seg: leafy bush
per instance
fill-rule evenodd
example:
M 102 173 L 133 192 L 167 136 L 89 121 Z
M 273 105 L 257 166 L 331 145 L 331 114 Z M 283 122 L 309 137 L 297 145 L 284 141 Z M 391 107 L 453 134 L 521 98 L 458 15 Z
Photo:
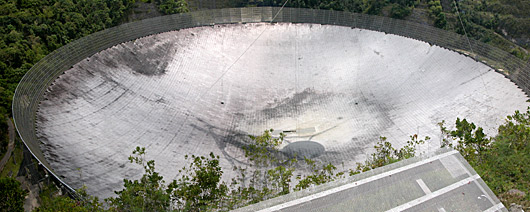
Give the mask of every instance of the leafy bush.
M 227 198 L 228 187 L 221 179 L 223 172 L 219 164 L 219 156 L 215 156 L 212 152 L 208 157 L 191 155 L 191 164 L 186 168 L 181 169 L 178 173 L 182 174 L 178 180 L 174 180 L 168 187 L 168 192 L 170 192 L 173 203 L 176 204 L 176 209 L 187 211 L 203 211 L 210 210 L 219 206 L 218 204 Z M 187 155 L 185 159 L 189 159 Z
M 392 18 L 403 19 L 411 14 L 412 10 L 412 8 L 398 4 L 394 4 L 391 9 L 390 11 L 390 15 Z
M 143 167 L 144 173 L 139 180 L 134 180 L 124 179 L 124 190 L 114 192 L 119 196 L 105 200 L 110 204 L 112 210 L 125 211 L 167 211 L 170 205 L 170 196 L 163 181 L 163 177 L 158 174 L 155 170 L 155 162 L 152 160 L 147 161 L 145 158 L 145 148 L 136 147 L 129 159 L 130 162 L 137 164 Z
M 355 170 L 351 169 L 349 172 L 350 176 L 358 173 L 367 171 L 375 168 L 380 167 L 399 161 L 413 157 L 416 155 L 416 150 L 417 146 L 423 144 L 431 138 L 427 136 L 423 139 L 419 139 L 417 134 L 410 136 L 410 139 L 405 146 L 399 149 L 394 148 L 391 143 L 386 141 L 387 137 L 381 137 L 377 144 L 374 146 L 375 152 L 363 163 L 357 163 L 357 166 Z
M 79 212 L 89 212 L 104 211 L 104 207 L 99 201 L 97 197 L 90 196 L 86 193 L 86 189 L 87 188 L 83 187 L 76 191 L 79 197 L 78 201 L 67 196 L 57 195 L 56 196 L 57 190 L 56 186 L 52 184 L 46 187 L 40 194 L 41 199 L 41 203 L 39 207 L 34 210 L 37 212 L 54 212 L 58 211 Z
M 185 13 L 190 11 L 188 8 L 188 4 L 186 0 L 160 0 L 158 3 L 159 10 L 164 14 L 168 14 Z
M 443 12 L 441 4 L 439 0 L 433 0 L 429 2 L 429 13 L 432 19 L 433 17 L 434 21 L 434 25 L 439 28 L 440 28 L 444 29 L 447 23 L 445 15 Z
M 456 129 L 452 130 L 447 130 L 440 122 L 441 130 L 446 136 L 443 143 L 459 151 L 473 167 L 486 183 L 507 207 L 514 203 L 521 205 L 526 209 L 530 209 L 530 194 L 525 197 L 514 197 L 509 190 L 515 189 L 526 193 L 530 193 L 530 106 L 526 112 L 515 111 L 515 113 L 507 117 L 505 124 L 499 126 L 498 133 L 495 137 L 488 137 L 482 132 L 482 128 L 476 126 L 464 120 L 457 119 L 456 124 Z
M 12 178 L 0 178 L 0 211 L 24 211 L 23 205 L 27 191 L 21 189 L 21 183 Z

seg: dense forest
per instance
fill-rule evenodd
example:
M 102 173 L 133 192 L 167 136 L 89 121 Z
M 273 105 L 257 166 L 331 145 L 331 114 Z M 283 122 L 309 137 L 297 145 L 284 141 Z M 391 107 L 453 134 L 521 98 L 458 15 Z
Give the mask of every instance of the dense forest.
M 7 126 L 5 117 L 10 114 L 12 99 L 17 85 L 23 76 L 35 63 L 54 50 L 72 41 L 87 35 L 119 24 L 133 4 L 135 0 L 84 0 L 80 1 L 64 0 L 1 0 L 0 5 L 0 89 L 0 126 L 2 153 L 7 145 Z
M 461 34 L 466 34 L 475 39 L 500 48 L 524 60 L 529 61 L 530 57 L 528 50 L 530 50 L 530 1 L 526 0 L 518 1 L 503 0 L 497 1 L 490 0 L 474 1 L 469 1 L 455 1 L 451 3 L 450 11 L 447 12 L 448 22 L 446 29 L 455 31 Z
M 64 1 L 54 0 L 24 0 L 2 1 L 0 8 L 1 37 L 0 44 L 0 71 L 1 76 L 0 87 L 0 112 L 7 114 L 10 110 L 13 93 L 22 76 L 37 62 L 52 51 L 72 41 L 97 31 L 114 26 L 120 23 L 127 11 L 133 5 L 134 1 L 126 0 L 96 0 L 74 1 L 68 0 Z

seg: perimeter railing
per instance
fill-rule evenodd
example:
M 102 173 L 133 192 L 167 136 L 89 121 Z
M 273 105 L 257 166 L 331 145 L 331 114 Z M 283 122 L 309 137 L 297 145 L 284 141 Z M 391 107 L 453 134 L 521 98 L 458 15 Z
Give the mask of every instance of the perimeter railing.
M 209 10 L 158 17 L 125 24 L 97 32 L 72 42 L 54 51 L 35 64 L 26 74 L 20 82 L 15 92 L 12 106 L 13 116 L 18 133 L 27 147 L 38 161 L 59 181 L 72 190 L 52 169 L 40 149 L 40 142 L 36 135 L 36 113 L 47 89 L 61 74 L 83 59 L 108 48 L 118 44 L 154 34 L 187 28 L 224 24 L 266 22 L 310 23 L 343 26 L 378 31 L 402 36 L 418 40 L 459 52 L 488 65 L 503 74 L 518 85 L 526 94 L 530 96 L 530 64 L 502 50 L 474 40 L 468 41 L 464 36 L 451 32 L 418 23 L 378 16 L 327 10 L 317 10 L 294 8 L 253 7 L 255 8 L 233 8 Z

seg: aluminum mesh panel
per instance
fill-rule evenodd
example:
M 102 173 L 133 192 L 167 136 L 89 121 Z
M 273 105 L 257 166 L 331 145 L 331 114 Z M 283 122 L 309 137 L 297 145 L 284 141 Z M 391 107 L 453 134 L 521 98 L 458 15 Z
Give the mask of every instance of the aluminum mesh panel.
M 23 77 L 16 90 L 13 100 L 13 114 L 17 130 L 26 145 L 37 159 L 49 170 L 54 173 L 45 159 L 39 147 L 39 141 L 35 133 L 35 114 L 46 90 L 57 77 L 78 62 L 98 52 L 118 44 L 150 35 L 169 31 L 215 24 L 262 22 L 282 22 L 328 24 L 352 27 L 379 31 L 398 35 L 419 40 L 460 52 L 464 53 L 495 68 L 505 75 L 518 85 L 526 94 L 530 94 L 530 65 L 506 52 L 474 40 L 470 40 L 472 51 L 466 38 L 457 34 L 417 23 L 377 16 L 327 10 L 315 10 L 295 8 L 277 8 L 263 7 L 261 8 L 231 8 L 172 15 L 159 17 L 122 25 L 101 31 L 82 38 L 52 52 L 40 61 Z M 471 55 L 473 51 L 476 55 Z

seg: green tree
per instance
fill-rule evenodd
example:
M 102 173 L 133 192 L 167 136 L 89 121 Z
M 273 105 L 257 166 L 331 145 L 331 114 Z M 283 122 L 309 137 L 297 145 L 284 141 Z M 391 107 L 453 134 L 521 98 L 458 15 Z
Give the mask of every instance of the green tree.
M 403 19 L 411 14 L 412 10 L 412 8 L 398 4 L 393 4 L 391 9 L 390 12 L 390 17 L 399 19 Z
M 185 13 L 190 11 L 188 7 L 188 4 L 186 0 L 160 0 L 159 3 L 159 9 L 162 13 L 167 14 Z
M 513 203 L 521 205 L 526 209 L 530 209 L 530 194 L 525 197 L 512 195 L 509 191 L 515 189 L 526 193 L 530 192 L 530 152 L 530 106 L 525 113 L 516 110 L 513 115 L 507 116 L 506 122 L 498 127 L 498 133 L 495 137 L 489 138 L 483 133 L 481 128 L 464 120 L 457 119 L 455 129 L 449 130 L 444 126 L 444 122 L 440 123 L 441 130 L 445 137 L 442 145 L 451 147 L 459 151 L 473 167 L 486 183 L 507 207 Z
M 168 185 L 168 190 L 171 194 L 171 198 L 177 206 L 177 209 L 187 211 L 205 211 L 220 207 L 223 200 L 227 198 L 228 187 L 221 179 L 223 172 L 219 164 L 219 157 L 210 152 L 209 157 L 192 155 L 190 165 L 179 170 L 181 177 Z M 189 158 L 186 154 L 185 159 Z
M 318 167 L 316 162 L 312 160 L 305 158 L 305 163 L 310 167 L 312 174 L 302 177 L 298 177 L 299 181 L 297 185 L 295 186 L 295 190 L 300 190 L 308 188 L 315 185 L 320 185 L 335 180 L 336 176 L 333 172 L 337 169 L 334 165 L 330 164 L 322 165 L 322 169 Z M 342 175 L 343 174 L 339 174 L 338 176 Z
M 434 20 L 434 25 L 439 28 L 445 28 L 445 27 L 447 23 L 445 15 L 443 12 L 441 4 L 439 0 L 431 0 L 433 1 L 429 1 L 429 13 L 430 17 Z
M 271 169 L 270 169 L 266 172 L 269 178 L 268 180 L 273 183 L 271 183 L 271 189 L 269 190 L 275 190 L 279 193 L 277 194 L 280 195 L 288 194 L 290 191 L 291 184 L 293 173 L 295 169 L 291 167 L 278 166 L 278 167 Z
M 363 2 L 362 6 L 361 6 L 363 10 L 361 11 L 364 13 L 372 15 L 378 15 L 380 14 L 382 9 L 385 5 L 386 1 L 374 0 L 365 0 L 361 1 Z
M 232 197 L 238 197 L 230 204 L 238 207 L 258 202 L 290 192 L 290 184 L 294 169 L 290 166 L 296 161 L 283 156 L 279 151 L 278 147 L 283 143 L 285 135 L 281 133 L 276 137 L 272 135 L 274 129 L 264 130 L 263 134 L 257 136 L 249 135 L 250 140 L 243 148 L 246 157 L 249 161 L 250 167 L 246 168 L 238 167 L 234 168 L 240 172 L 240 178 L 236 179 L 232 181 Z
M 21 183 L 16 180 L 12 178 L 0 178 L 0 211 L 24 211 L 23 205 L 27 191 L 21 189 Z
M 11 110 L 11 102 L 16 86 L 26 72 L 37 62 L 50 52 L 74 40 L 103 29 L 118 25 L 126 15 L 126 11 L 132 8 L 135 0 L 101 0 L 83 1 L 61 0 L 48 0 L 44 1 L 32 0 L 17 1 L 11 0 L 9 1 L 0 1 L 0 58 L 3 58 L 0 62 L 0 112 L 2 117 Z
M 356 170 L 350 169 L 349 174 L 350 176 L 358 173 L 367 171 L 375 168 L 384 166 L 395 162 L 414 157 L 416 156 L 416 152 L 418 145 L 423 144 L 431 138 L 427 136 L 423 139 L 419 139 L 417 134 L 413 134 L 410 138 L 406 145 L 399 149 L 395 149 L 390 142 L 386 141 L 387 137 L 381 137 L 377 144 L 374 146 L 375 152 L 363 163 L 357 163 Z
M 281 132 L 277 138 L 273 137 L 272 134 L 274 130 L 270 129 L 271 130 L 265 130 L 262 135 L 258 136 L 248 135 L 251 140 L 247 145 L 243 147 L 246 156 L 250 161 L 254 163 L 255 167 L 266 167 L 274 165 L 279 162 L 279 153 L 278 148 L 283 142 L 285 135 Z
M 159 173 L 155 171 L 155 163 L 153 159 L 148 161 L 144 158 L 146 153 L 145 148 L 136 147 L 129 159 L 130 162 L 142 166 L 144 173 L 139 180 L 134 180 L 124 179 L 124 190 L 114 192 L 119 196 L 105 200 L 111 205 L 111 210 L 126 211 L 168 211 L 170 204 L 170 194 L 166 191 L 166 187 L 164 183 L 163 178 Z
M 521 205 L 526 209 L 530 209 L 530 178 L 530 108 L 525 112 L 516 111 L 513 115 L 508 116 L 505 123 L 498 128 L 498 134 L 492 139 L 493 141 L 484 156 L 483 162 L 475 167 L 477 171 L 492 190 L 498 195 L 505 205 L 510 205 L 514 203 Z M 510 197 L 510 189 L 516 189 L 527 193 L 526 197 Z
M 77 191 L 77 199 L 70 198 L 69 196 L 58 196 L 52 195 L 56 188 L 54 184 L 50 184 L 42 193 L 46 193 L 45 195 L 41 194 L 41 203 L 39 207 L 34 210 L 37 212 L 55 212 L 59 211 L 70 212 L 88 212 L 105 211 L 103 205 L 99 202 L 98 198 L 88 195 L 84 186 Z
M 473 123 L 468 122 L 466 119 L 460 120 L 458 117 L 455 124 L 456 129 L 452 130 L 448 130 L 444 125 L 444 120 L 439 125 L 441 129 L 443 137 L 442 140 L 442 147 L 448 146 L 449 147 L 453 147 L 457 150 L 465 157 L 468 162 L 473 163 L 478 162 L 482 157 L 485 151 L 489 149 L 491 141 L 483 131 L 482 127 L 478 127 Z

